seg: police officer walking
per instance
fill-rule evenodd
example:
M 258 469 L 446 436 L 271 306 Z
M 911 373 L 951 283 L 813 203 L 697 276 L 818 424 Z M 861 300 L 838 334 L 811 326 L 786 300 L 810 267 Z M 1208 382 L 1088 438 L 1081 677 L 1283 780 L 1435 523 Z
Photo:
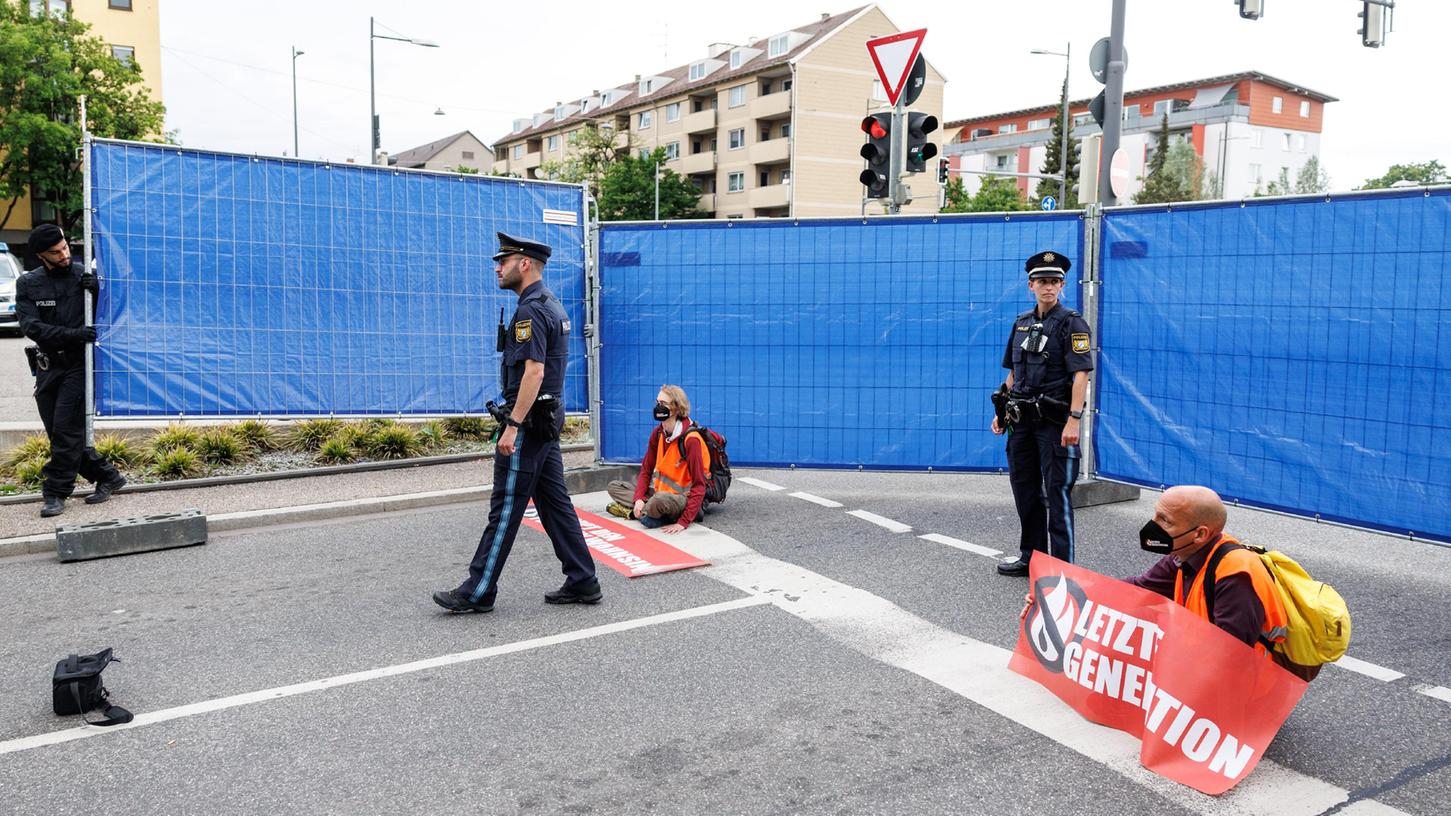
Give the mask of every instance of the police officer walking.
M 117 469 L 85 442 L 86 387 L 85 374 L 85 347 L 96 340 L 96 329 L 85 324 L 84 291 L 98 292 L 97 278 L 73 261 L 63 231 L 52 223 L 37 226 L 29 235 L 28 245 L 43 264 L 19 277 L 16 286 L 16 310 L 21 331 L 37 345 L 26 350 L 36 382 L 34 397 L 52 450 L 44 469 L 42 518 L 62 514 L 65 499 L 72 494 L 77 473 L 96 484 L 94 492 L 84 500 L 90 504 L 105 502 L 127 482 Z
M 1045 250 L 1027 259 L 1028 288 L 1037 300 L 1034 308 L 1016 317 L 1002 363 L 1010 372 L 994 400 L 997 411 L 992 424 L 994 434 L 1008 433 L 1007 449 L 1010 479 L 1021 528 L 1019 560 L 997 566 L 1000 575 L 1025 576 L 1034 549 L 1072 563 L 1074 559 L 1074 529 L 1071 489 L 1078 476 L 1080 427 L 1091 363 L 1089 326 L 1080 314 L 1062 305 L 1059 299 L 1071 261 L 1059 253 Z
M 506 403 L 496 413 L 502 435 L 498 438 L 494 463 L 494 478 L 488 523 L 469 567 L 469 577 L 456 589 L 433 593 L 435 603 L 453 612 L 490 612 L 493 608 L 500 575 L 531 497 L 567 578 L 560 589 L 545 594 L 547 604 L 597 603 L 603 598 L 593 562 L 565 484 L 559 438 L 565 420 L 562 402 L 569 324 L 560 300 L 541 282 L 542 269 L 553 252 L 547 245 L 499 233 L 499 250 L 494 256 L 499 288 L 513 290 L 520 299 L 507 329 L 501 321 L 498 351 L 502 352 L 500 380 Z

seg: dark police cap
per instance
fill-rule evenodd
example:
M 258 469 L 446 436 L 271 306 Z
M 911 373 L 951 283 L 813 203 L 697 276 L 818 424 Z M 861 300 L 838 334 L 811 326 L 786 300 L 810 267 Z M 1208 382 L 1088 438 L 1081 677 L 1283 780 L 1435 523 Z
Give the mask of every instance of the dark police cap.
M 32 252 L 39 253 L 47 250 L 66 239 L 62 231 L 56 224 L 43 224 L 34 228 L 30 233 L 28 239 L 28 247 Z
M 1060 253 L 1049 251 L 1043 251 L 1032 256 L 1025 262 L 1025 267 L 1029 280 L 1047 278 L 1066 278 L 1066 274 L 1071 267 L 1071 261 L 1065 256 Z
M 542 263 L 546 263 L 552 254 L 552 249 L 548 245 L 515 237 L 502 232 L 496 232 L 499 248 L 492 260 L 497 262 L 513 254 L 520 254 L 534 259 Z

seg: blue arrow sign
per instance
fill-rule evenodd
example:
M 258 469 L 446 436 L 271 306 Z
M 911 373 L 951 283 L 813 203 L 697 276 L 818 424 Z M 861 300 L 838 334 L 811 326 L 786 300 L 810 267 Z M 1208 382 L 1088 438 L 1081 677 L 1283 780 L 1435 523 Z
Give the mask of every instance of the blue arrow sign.
M 1044 196 L 1041 200 L 1041 209 L 1044 211 L 1051 211 L 1055 209 L 1057 202 L 1055 197 L 1050 195 L 1048 196 Z

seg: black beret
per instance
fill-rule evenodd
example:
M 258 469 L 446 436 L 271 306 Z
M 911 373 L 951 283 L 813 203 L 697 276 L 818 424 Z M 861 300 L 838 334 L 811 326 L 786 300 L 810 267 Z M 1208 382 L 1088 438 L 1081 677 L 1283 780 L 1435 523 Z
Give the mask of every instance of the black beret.
M 1064 255 L 1051 251 L 1043 251 L 1032 256 L 1025 262 L 1025 270 L 1030 280 L 1041 278 L 1066 278 L 1066 274 L 1071 267 L 1071 261 Z
M 57 244 L 65 240 L 64 232 L 55 224 L 46 223 L 35 227 L 30 233 L 28 239 L 28 245 L 31 252 L 39 253 L 50 249 Z
M 515 237 L 502 232 L 496 232 L 499 248 L 492 259 L 497 262 L 513 254 L 520 254 L 534 259 L 542 263 L 546 263 L 552 254 L 552 250 L 548 245 Z

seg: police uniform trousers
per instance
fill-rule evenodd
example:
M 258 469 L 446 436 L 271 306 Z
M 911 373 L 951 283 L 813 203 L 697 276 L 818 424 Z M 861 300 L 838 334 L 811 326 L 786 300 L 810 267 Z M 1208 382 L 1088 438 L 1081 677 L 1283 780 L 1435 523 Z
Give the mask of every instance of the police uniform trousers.
M 36 379 L 35 399 L 43 425 L 51 443 L 51 455 L 43 470 L 44 476 L 43 493 L 48 496 L 68 497 L 72 494 L 77 473 L 95 484 L 116 479 L 119 475 L 116 468 L 87 445 L 85 439 L 85 365 L 62 365 L 53 362 L 49 370 L 39 372 Z
M 1080 451 L 1078 445 L 1067 448 L 1060 445 L 1064 425 L 1044 422 L 1024 421 L 1010 427 L 1007 444 L 1010 480 L 1021 527 L 1020 547 L 1022 561 L 1028 562 L 1034 550 L 1045 552 L 1063 561 L 1074 562 L 1074 531 L 1071 489 L 1078 475 Z
M 493 485 L 488 523 L 469 567 L 469 578 L 457 589 L 474 603 L 492 604 L 496 596 L 499 576 L 511 550 L 521 522 L 531 498 L 566 576 L 565 588 L 581 588 L 595 584 L 595 566 L 584 539 L 577 514 L 567 492 L 559 442 L 529 431 L 521 431 L 516 438 L 516 448 L 510 457 L 495 456 Z

